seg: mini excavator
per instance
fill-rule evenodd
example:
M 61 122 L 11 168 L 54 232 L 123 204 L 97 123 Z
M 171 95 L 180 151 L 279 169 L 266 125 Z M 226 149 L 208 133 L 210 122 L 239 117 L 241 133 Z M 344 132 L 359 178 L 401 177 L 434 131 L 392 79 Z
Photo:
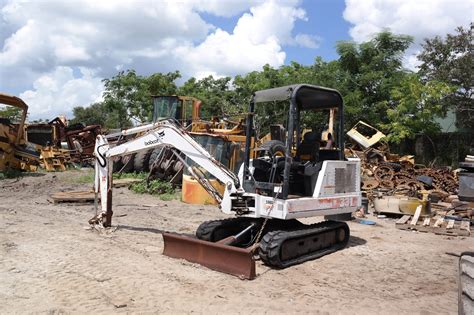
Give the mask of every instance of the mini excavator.
M 198 227 L 195 238 L 172 233 L 164 233 L 164 254 L 198 263 L 213 269 L 249 279 L 255 278 L 255 258 L 257 254 L 265 264 L 275 268 L 284 268 L 323 256 L 346 247 L 350 233 L 347 223 L 333 220 L 327 220 L 314 224 L 304 224 L 297 219 L 319 216 L 329 217 L 356 211 L 361 205 L 360 178 L 360 160 L 346 160 L 344 156 L 343 101 L 341 94 L 337 90 L 306 84 L 298 84 L 254 92 L 252 97 L 246 122 L 246 139 L 244 160 L 237 175 L 216 160 L 201 146 L 175 121 L 168 119 L 122 131 L 123 136 L 139 133 L 143 135 L 116 146 L 109 145 L 105 135 L 96 136 L 95 192 L 101 196 L 101 210 L 88 223 L 110 227 L 112 223 L 112 158 L 161 146 L 167 146 L 182 153 L 197 165 L 193 167 L 187 165 L 188 171 L 216 200 L 221 211 L 234 217 L 204 222 Z M 257 138 L 254 119 L 258 112 L 256 106 L 277 106 L 286 113 L 285 131 L 280 133 L 281 141 L 273 141 L 263 147 L 267 153 L 251 159 L 252 144 Z M 309 131 L 301 135 L 302 120 L 324 111 L 330 112 L 328 128 L 325 132 Z M 208 173 L 225 185 L 224 193 L 219 193 L 209 182 Z

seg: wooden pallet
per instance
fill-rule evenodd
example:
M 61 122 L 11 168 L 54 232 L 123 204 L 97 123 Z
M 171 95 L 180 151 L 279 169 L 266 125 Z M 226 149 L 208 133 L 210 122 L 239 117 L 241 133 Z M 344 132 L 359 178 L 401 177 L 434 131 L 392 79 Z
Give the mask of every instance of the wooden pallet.
M 466 221 L 444 220 L 444 217 L 425 218 L 419 221 L 415 214 L 414 216 L 406 215 L 399 219 L 395 224 L 398 229 L 405 230 L 413 230 L 421 232 L 430 232 L 435 234 L 457 236 L 470 236 L 470 222 Z
M 93 191 L 68 191 L 64 192 L 57 192 L 52 194 L 48 197 L 48 201 L 49 201 L 56 204 L 59 203 L 69 202 L 78 203 L 85 203 L 94 202 L 95 195 Z M 98 196 L 99 198 L 100 200 L 100 196 Z

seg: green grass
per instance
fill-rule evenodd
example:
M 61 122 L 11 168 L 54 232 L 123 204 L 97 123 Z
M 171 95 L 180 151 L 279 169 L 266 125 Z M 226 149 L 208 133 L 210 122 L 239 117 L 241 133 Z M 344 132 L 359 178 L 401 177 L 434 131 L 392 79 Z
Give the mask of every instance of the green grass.
M 94 182 L 94 171 L 92 170 L 89 170 L 85 171 L 71 172 L 71 176 L 66 179 L 68 182 L 76 184 L 93 184 Z M 78 174 L 76 176 L 72 175 L 74 174 Z
M 91 169 L 84 171 L 84 170 L 76 172 L 73 173 L 79 175 L 75 176 L 67 177 L 67 181 L 71 183 L 80 184 L 93 184 L 94 182 L 94 178 L 95 174 L 93 169 Z M 135 178 L 140 179 L 146 179 L 146 178 L 148 174 L 143 172 L 144 173 L 133 173 L 113 174 L 113 179 Z
M 151 180 L 148 186 L 146 182 L 147 173 L 144 172 L 140 173 L 131 173 L 113 174 L 113 179 L 127 179 L 125 178 L 141 179 L 142 181 L 135 183 L 130 186 L 130 190 L 136 193 L 141 194 L 150 194 L 158 197 L 162 200 L 167 201 L 179 199 L 178 192 L 174 186 L 168 182 L 157 180 Z M 94 184 L 94 171 L 92 168 L 91 170 L 83 171 L 71 172 L 74 174 L 67 178 L 67 181 L 74 184 Z
M 145 180 L 137 183 L 131 184 L 130 188 L 133 192 L 141 194 L 150 194 L 158 197 L 162 200 L 167 201 L 173 200 L 178 198 L 177 191 L 175 187 L 170 183 L 165 181 L 155 180 L 150 181 L 148 185 Z

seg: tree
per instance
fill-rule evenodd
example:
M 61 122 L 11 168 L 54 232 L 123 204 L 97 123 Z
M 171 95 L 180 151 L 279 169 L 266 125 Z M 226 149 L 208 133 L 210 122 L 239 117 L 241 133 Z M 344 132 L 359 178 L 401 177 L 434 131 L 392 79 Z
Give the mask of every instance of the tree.
M 115 128 L 127 128 L 132 126 L 130 120 L 126 119 L 126 115 L 116 110 L 111 111 L 107 105 L 102 102 L 98 102 L 100 103 L 95 103 L 87 107 L 74 107 L 73 112 L 74 118 L 69 121 L 70 125 L 81 123 L 88 125 L 92 125 L 97 124 L 102 126 L 102 127 L 114 129 Z
M 13 106 L 0 106 L 0 117 L 8 119 L 13 122 L 19 121 L 21 119 L 22 111 L 21 109 Z
M 235 92 L 229 88 L 231 79 L 230 77 L 217 78 L 216 80 L 212 75 L 198 80 L 193 77 L 186 81 L 183 86 L 179 88 L 178 92 L 180 95 L 191 96 L 195 97 L 201 100 L 203 103 L 201 110 L 201 117 L 204 119 L 209 119 L 213 116 L 221 117 L 226 116 L 233 116 L 231 115 L 237 111 L 238 105 Z
M 452 109 L 457 112 L 458 122 L 458 127 L 474 129 L 474 103 L 473 99 L 474 77 L 473 67 L 474 63 L 473 38 L 473 31 L 474 25 L 472 22 L 469 28 L 458 27 L 455 34 L 448 34 L 444 39 L 438 36 L 431 39 L 425 39 L 422 52 L 418 55 L 418 59 L 422 62 L 419 72 L 425 82 L 433 80 L 444 82 L 455 87 L 454 91 L 444 99 L 443 104 L 444 110 Z
M 389 131 L 388 140 L 392 142 L 399 143 L 403 140 L 409 138 L 414 138 L 416 135 L 421 134 L 430 136 L 439 132 L 440 127 L 435 118 L 443 114 L 442 100 L 454 89 L 445 83 L 436 81 L 422 82 L 418 74 L 411 74 L 402 81 L 399 86 L 394 86 L 390 92 L 391 98 L 389 102 L 394 104 L 387 111 L 388 123 L 382 125 L 385 129 Z
M 402 66 L 402 58 L 403 54 L 413 41 L 412 37 L 404 35 L 395 35 L 388 31 L 383 31 L 367 42 L 359 44 L 349 41 L 342 41 L 337 44 L 337 51 L 340 56 L 339 60 L 339 67 L 344 73 L 339 73 L 339 86 L 345 100 L 347 117 L 346 123 L 349 127 L 361 119 L 377 126 L 388 123 L 387 110 L 391 108 L 390 98 L 393 87 L 398 86 L 408 73 Z
M 172 95 L 177 93 L 177 87 L 174 81 L 181 77 L 178 71 L 163 74 L 161 73 L 156 73 L 148 77 L 140 76 L 133 70 L 126 71 L 122 71 L 110 79 L 103 80 L 105 86 L 104 97 L 104 102 L 107 108 L 119 115 L 119 121 L 121 126 L 130 119 L 139 123 L 143 123 L 151 120 L 153 112 L 152 95 Z

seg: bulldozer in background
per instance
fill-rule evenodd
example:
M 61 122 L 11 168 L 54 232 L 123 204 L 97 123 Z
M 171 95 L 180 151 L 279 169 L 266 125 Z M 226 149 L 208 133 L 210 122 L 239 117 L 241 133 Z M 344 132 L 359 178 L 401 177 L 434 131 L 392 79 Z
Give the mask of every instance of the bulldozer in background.
M 15 169 L 25 171 L 36 171 L 40 164 L 40 154 L 32 146 L 27 143 L 25 135 L 25 123 L 27 115 L 28 107 L 24 101 L 17 97 L 2 93 L 0 93 L 0 104 L 12 106 L 21 110 L 21 113 L 18 121 L 12 121 L 11 119 L 2 117 L 0 119 L 0 171 L 4 171 L 8 169 Z

